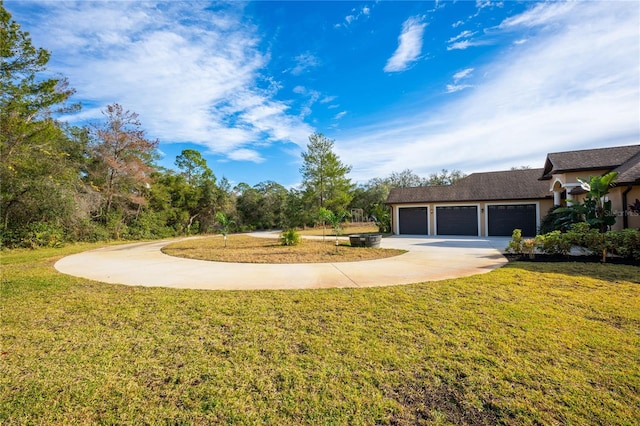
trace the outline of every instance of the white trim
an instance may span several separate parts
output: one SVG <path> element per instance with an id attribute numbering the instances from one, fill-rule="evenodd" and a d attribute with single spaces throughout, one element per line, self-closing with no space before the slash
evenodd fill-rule
<path id="1" fill-rule="evenodd" d="M 574 198 L 572 194 L 570 193 L 572 189 L 577 188 L 575 187 L 580 187 L 583 185 L 582 184 L 578 182 L 574 183 L 568 183 L 568 182 L 563 185 L 564 189 L 565 187 L 567 200 L 573 200 Z"/>
<path id="2" fill-rule="evenodd" d="M 485 232 L 486 236 L 489 236 L 488 221 L 488 207 L 494 205 L 529 205 L 534 204 L 536 207 L 536 235 L 540 227 L 541 222 L 540 207 L 540 201 L 527 201 L 517 202 L 499 202 L 485 203 Z"/>
<path id="3" fill-rule="evenodd" d="M 552 183 L 550 187 L 550 192 L 555 192 L 553 188 L 557 185 L 555 184 L 558 183 L 560 184 L 560 189 L 562 189 L 564 188 L 564 184 L 560 178 L 556 177 L 554 181 Z"/>
<path id="4" fill-rule="evenodd" d="M 403 204 L 399 205 L 394 205 L 394 209 L 395 211 L 393 217 L 397 218 L 393 224 L 393 231 L 392 229 L 394 235 L 400 235 L 399 226 L 399 210 L 402 208 L 414 208 L 418 207 L 427 209 L 427 235 L 431 235 L 430 223 L 431 205 L 429 204 Z"/>
<path id="5" fill-rule="evenodd" d="M 550 187 L 550 190 L 553 194 L 554 205 L 561 205 L 562 193 L 566 191 L 564 184 L 557 176 Z M 559 184 L 559 188 L 555 190 L 556 184 Z"/>
<path id="6" fill-rule="evenodd" d="M 572 188 L 572 189 L 576 187 L 581 187 L 582 185 L 582 183 L 578 182 L 568 182 L 563 185 L 564 188 Z"/>
<path id="7" fill-rule="evenodd" d="M 467 207 L 472 206 L 476 207 L 477 225 L 477 236 L 481 236 L 481 221 L 480 217 L 481 213 L 481 204 L 477 204 L 473 203 L 465 204 L 456 203 L 456 204 L 433 204 L 434 214 L 434 224 L 433 235 L 438 236 L 437 229 L 437 207 Z"/>

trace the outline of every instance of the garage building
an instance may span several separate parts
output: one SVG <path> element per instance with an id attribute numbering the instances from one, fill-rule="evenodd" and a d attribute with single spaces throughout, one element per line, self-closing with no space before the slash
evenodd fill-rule
<path id="1" fill-rule="evenodd" d="M 391 189 L 387 202 L 392 208 L 392 229 L 395 234 L 416 235 L 501 236 L 511 236 L 513 229 L 522 229 L 524 236 L 535 236 L 541 220 L 553 205 L 553 195 L 550 191 L 548 182 L 540 180 L 544 169 L 526 169 L 472 174 L 451 185 Z"/>
<path id="2" fill-rule="evenodd" d="M 423 235 L 510 236 L 515 228 L 521 229 L 524 236 L 534 236 L 539 228 L 540 222 L 554 205 L 566 206 L 572 201 L 583 202 L 586 192 L 580 180 L 588 181 L 590 176 L 600 176 L 613 171 L 618 175 L 614 186 L 610 188 L 607 198 L 612 204 L 612 213 L 618 218 L 611 229 L 640 228 L 640 145 L 622 146 L 552 153 L 548 154 L 543 168 L 471 174 L 452 185 L 392 189 L 387 200 L 392 209 L 392 231 L 396 234 Z"/>

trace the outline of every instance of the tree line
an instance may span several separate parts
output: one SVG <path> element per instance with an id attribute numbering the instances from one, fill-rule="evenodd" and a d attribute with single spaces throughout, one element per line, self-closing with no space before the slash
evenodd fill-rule
<path id="1" fill-rule="evenodd" d="M 347 212 L 357 208 L 361 220 L 375 219 L 382 228 L 388 226 L 389 211 L 385 203 L 390 188 L 452 183 L 464 176 L 460 171 L 441 171 L 423 179 L 409 169 L 357 185 L 348 177 L 351 167 L 343 163 L 334 151 L 334 141 L 319 133 L 310 135 L 306 151 L 302 153 L 302 184 L 295 188 L 287 188 L 277 182 L 265 181 L 252 186 L 242 182 L 234 186 L 225 178 L 217 178 L 199 151 L 187 149 L 175 158 L 175 170 L 157 166 L 159 141 L 148 138 L 138 115 L 117 103 L 105 106 L 102 120 L 87 126 L 72 126 L 57 118 L 80 109 L 80 104 L 69 103 L 74 91 L 65 77 L 50 77 L 46 67 L 50 57 L 49 51 L 33 46 L 28 33 L 22 30 L 0 2 L 1 39 L 0 50 L 0 185 L 0 235 L 3 247 L 48 246 L 68 241 L 96 241 L 112 239 L 147 239 L 214 232 L 220 225 L 220 218 L 225 216 L 239 231 L 312 226 L 318 221 L 320 211 Z"/>

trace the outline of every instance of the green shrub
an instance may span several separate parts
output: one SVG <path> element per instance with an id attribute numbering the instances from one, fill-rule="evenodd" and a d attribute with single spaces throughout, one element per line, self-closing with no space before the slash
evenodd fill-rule
<path id="1" fill-rule="evenodd" d="M 608 233 L 610 244 L 609 246 L 612 252 L 624 258 L 640 261 L 640 230 L 630 228 L 619 231 L 613 231 Z"/>
<path id="2" fill-rule="evenodd" d="M 109 233 L 109 237 L 112 239 L 118 240 L 122 239 L 127 232 L 127 224 L 125 220 L 122 212 L 115 211 L 108 214 L 106 220 L 106 228 Z"/>
<path id="3" fill-rule="evenodd" d="M 134 240 L 146 239 L 165 238 L 171 237 L 175 235 L 175 233 L 170 227 L 166 226 L 165 220 L 158 213 L 151 211 L 143 211 L 130 223 L 123 234 L 123 238 Z M 191 231 L 198 231 L 197 223 L 191 227 Z"/>
<path id="4" fill-rule="evenodd" d="M 522 253 L 529 255 L 532 258 L 534 254 L 536 249 L 536 243 L 535 238 L 529 238 L 522 241 Z"/>
<path id="5" fill-rule="evenodd" d="M 507 248 L 506 246 L 506 251 L 510 253 L 520 254 L 523 253 L 523 242 L 522 233 L 521 229 L 514 229 L 512 233 L 512 238 L 509 242 Z"/>
<path id="6" fill-rule="evenodd" d="M 298 245 L 301 241 L 301 237 L 299 233 L 294 229 L 290 229 L 283 232 L 280 237 L 281 244 L 284 246 L 293 246 Z"/>
<path id="7" fill-rule="evenodd" d="M 57 225 L 43 222 L 28 224 L 25 234 L 22 238 L 21 245 L 27 248 L 52 247 L 60 247 L 64 244 L 65 238 L 65 233 L 63 228 Z"/>
<path id="8" fill-rule="evenodd" d="M 389 208 L 385 206 L 376 205 L 373 210 L 373 214 L 376 220 L 375 223 L 380 233 L 391 233 L 391 214 Z"/>
<path id="9" fill-rule="evenodd" d="M 20 245 L 23 235 L 18 229 L 9 228 L 0 230 L 0 247 L 4 249 L 7 248 L 13 248 L 20 247 Z"/>
<path id="10" fill-rule="evenodd" d="M 627 229 L 620 231 L 610 231 L 603 233 L 596 229 L 591 228 L 588 223 L 577 223 L 572 225 L 569 231 L 565 233 L 555 231 L 542 235 L 538 235 L 535 239 L 536 249 L 545 254 L 556 255 L 567 255 L 573 246 L 581 247 L 591 255 L 600 255 L 604 263 L 609 253 L 614 254 L 626 259 L 640 261 L 640 231 L 633 229 Z M 527 240 L 522 240 L 519 230 L 515 230 L 512 239 L 507 248 L 507 252 L 522 253 L 530 253 Z"/>
<path id="11" fill-rule="evenodd" d="M 559 231 L 553 231 L 543 235 L 536 236 L 535 240 L 537 249 L 544 253 L 552 255 L 566 255 L 570 252 L 572 245 L 572 241 Z"/>
<path id="12" fill-rule="evenodd" d="M 72 220 L 65 226 L 66 232 L 66 237 L 67 241 L 82 242 L 92 242 L 107 241 L 109 238 L 109 234 L 103 225 L 86 217 L 77 217 Z"/>
<path id="13" fill-rule="evenodd" d="M 607 254 L 612 248 L 612 240 L 609 232 L 605 233 L 600 232 L 596 229 L 592 229 L 584 235 L 583 247 L 587 249 L 591 254 L 598 255 L 602 255 L 602 261 L 605 262 Z"/>
<path id="14" fill-rule="evenodd" d="M 584 238 L 587 233 L 591 230 L 591 228 L 588 223 L 584 222 L 580 222 L 578 223 L 574 223 L 565 234 L 565 238 L 567 238 L 573 245 L 578 246 L 584 246 Z"/>
<path id="15" fill-rule="evenodd" d="M 590 225 L 585 222 L 580 222 L 572 224 L 567 232 L 563 234 L 563 235 L 567 242 L 573 246 L 585 247 L 585 235 L 591 231 Z"/>
<path id="16" fill-rule="evenodd" d="M 555 230 L 566 231 L 570 229 L 573 224 L 581 222 L 582 218 L 580 214 L 574 210 L 563 208 L 557 205 L 555 205 L 549 209 L 546 215 L 542 218 L 540 228 L 540 234 L 546 234 Z"/>
<path id="17" fill-rule="evenodd" d="M 521 229 L 514 229 L 512 234 L 512 238 L 507 247 L 506 248 L 506 252 L 517 254 L 526 254 L 533 258 L 536 248 L 536 240 L 532 238 L 523 239 Z"/>

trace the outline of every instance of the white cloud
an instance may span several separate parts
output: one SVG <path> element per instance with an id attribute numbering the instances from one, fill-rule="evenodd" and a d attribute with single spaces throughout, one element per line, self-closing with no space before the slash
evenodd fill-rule
<path id="1" fill-rule="evenodd" d="M 368 18 L 371 12 L 371 7 L 365 5 L 359 10 L 352 8 L 351 13 L 344 18 L 344 23 L 339 23 L 334 25 L 334 27 L 338 28 L 342 27 L 346 27 L 363 17 Z"/>
<path id="2" fill-rule="evenodd" d="M 329 103 L 336 99 L 338 97 L 334 96 L 324 96 L 320 101 L 320 103 L 325 104 L 325 103 Z"/>
<path id="3" fill-rule="evenodd" d="M 291 70 L 291 74 L 298 76 L 311 69 L 317 67 L 320 63 L 317 57 L 312 54 L 307 52 L 299 55 L 294 58 L 296 64 Z"/>
<path id="4" fill-rule="evenodd" d="M 228 157 L 233 160 L 238 161 L 245 161 L 257 163 L 261 163 L 265 161 L 264 160 L 257 151 L 248 149 L 238 149 L 229 153 Z"/>
<path id="5" fill-rule="evenodd" d="M 564 18 L 565 16 L 573 11 L 577 4 L 572 2 L 559 2 L 550 4 L 540 3 L 531 9 L 521 14 L 504 20 L 499 27 L 503 29 L 513 28 L 522 26 L 525 27 L 533 27 L 546 25 Z"/>
<path id="6" fill-rule="evenodd" d="M 469 84 L 457 84 L 462 80 L 467 78 L 471 76 L 471 75 L 475 68 L 468 68 L 458 72 L 453 75 L 453 84 L 447 84 L 446 89 L 447 93 L 452 93 L 460 91 L 469 88 L 474 87 Z"/>
<path id="7" fill-rule="evenodd" d="M 344 117 L 347 113 L 347 111 L 344 111 L 337 113 L 334 117 L 335 120 L 338 120 Z"/>
<path id="8" fill-rule="evenodd" d="M 482 9 L 487 7 L 491 7 L 495 6 L 500 7 L 504 6 L 502 1 L 496 2 L 494 2 L 490 0 L 476 0 L 476 6 L 478 9 Z"/>
<path id="9" fill-rule="evenodd" d="M 401 34 L 398 39 L 398 46 L 392 57 L 389 58 L 384 68 L 384 72 L 397 72 L 406 70 L 412 63 L 419 59 L 422 50 L 424 30 L 426 26 L 421 17 L 411 17 L 404 22 Z"/>
<path id="10" fill-rule="evenodd" d="M 257 29 L 241 20 L 242 4 L 236 3 L 222 5 L 213 11 L 204 3 L 163 2 L 159 5 L 152 2 L 42 2 L 41 8 L 48 17 L 39 21 L 41 25 L 29 29 L 36 44 L 52 51 L 52 58 L 49 68 L 68 77 L 79 98 L 85 100 L 87 106 L 74 120 L 102 119 L 99 110 L 116 101 L 128 109 L 137 112 L 150 137 L 159 138 L 162 143 L 189 142 L 207 147 L 209 152 L 258 161 L 259 157 L 237 149 L 249 145 L 277 142 L 304 145 L 313 129 L 290 110 L 285 102 L 274 100 L 273 96 L 280 86 L 261 75 L 269 59 L 258 50 Z M 297 59 L 300 72 L 318 62 L 311 54 L 302 54 Z M 267 90 L 259 88 L 259 82 L 269 82 Z"/>
<path id="11" fill-rule="evenodd" d="M 469 38 L 476 34 L 476 32 L 468 31 L 470 30 L 465 30 L 456 36 L 452 37 L 447 41 L 450 43 L 452 43 L 458 40 L 465 38 Z"/>
<path id="12" fill-rule="evenodd" d="M 453 43 L 448 46 L 447 45 L 447 50 L 464 50 L 470 47 L 486 45 L 490 43 L 487 41 L 481 41 L 465 40 L 457 42 Z"/>
<path id="13" fill-rule="evenodd" d="M 470 76 L 471 74 L 474 70 L 474 68 L 468 68 L 454 74 L 453 77 L 455 83 L 456 81 L 456 83 L 460 80 Z"/>
<path id="14" fill-rule="evenodd" d="M 511 31 L 536 25 L 536 34 L 517 49 L 506 48 L 493 62 L 474 70 L 484 78 L 475 83 L 475 89 L 436 109 L 396 112 L 386 111 L 387 117 L 368 126 L 344 132 L 339 139 L 340 155 L 344 162 L 355 165 L 351 177 L 359 181 L 409 168 L 422 175 L 444 168 L 471 172 L 508 169 L 521 163 L 541 168 L 547 152 L 632 144 L 637 144 L 640 137 L 640 49 L 638 41 L 638 27 L 639 11 L 635 4 L 627 2 L 581 3 L 569 13 L 559 13 L 559 7 L 552 3 L 538 4 L 530 11 L 508 20 L 502 29 Z"/>
<path id="15" fill-rule="evenodd" d="M 446 85 L 447 93 L 452 93 L 456 92 L 469 88 L 473 87 L 472 85 L 464 84 L 448 84 Z"/>
<path id="16" fill-rule="evenodd" d="M 455 36 L 450 38 L 447 42 L 450 46 L 447 46 L 447 50 L 464 50 L 470 47 L 475 46 L 483 45 L 489 43 L 486 41 L 474 41 L 471 37 L 478 33 L 466 30 Z"/>
<path id="17" fill-rule="evenodd" d="M 294 93 L 304 96 L 307 99 L 302 103 L 300 115 L 301 118 L 305 118 L 312 113 L 312 106 L 319 100 L 321 96 L 321 92 L 311 89 L 309 89 L 303 86 L 296 86 L 293 90 Z"/>

